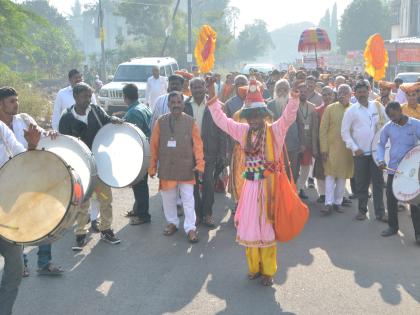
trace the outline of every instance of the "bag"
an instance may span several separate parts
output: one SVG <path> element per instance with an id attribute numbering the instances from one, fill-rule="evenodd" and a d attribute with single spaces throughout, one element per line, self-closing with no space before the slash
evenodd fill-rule
<path id="1" fill-rule="evenodd" d="M 276 240 L 283 242 L 287 242 L 299 235 L 302 231 L 309 217 L 309 210 L 306 204 L 302 202 L 297 193 L 296 187 L 292 175 L 290 182 L 285 169 L 282 155 L 280 163 L 281 167 L 280 171 L 276 173 L 277 178 L 276 189 L 276 198 L 274 216 L 274 228 Z M 288 161 L 287 150 L 284 150 Z"/>

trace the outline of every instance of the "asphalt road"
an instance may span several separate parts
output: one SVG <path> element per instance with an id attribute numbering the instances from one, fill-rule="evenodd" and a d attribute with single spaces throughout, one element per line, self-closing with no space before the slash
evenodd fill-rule
<path id="1" fill-rule="evenodd" d="M 87 247 L 80 253 L 72 252 L 73 232 L 68 232 L 65 237 L 53 245 L 53 260 L 67 270 L 64 276 L 55 278 L 36 275 L 36 248 L 26 248 L 30 258 L 31 276 L 24 279 L 15 306 L 15 314 L 20 315 L 78 314 L 82 315 L 99 314 L 147 315 L 162 314 L 359 314 L 420 314 L 420 246 L 415 245 L 412 227 L 408 211 L 400 213 L 401 234 L 387 239 L 381 238 L 380 233 L 387 225 L 373 220 L 359 222 L 354 220 L 355 208 L 347 208 L 345 214 L 334 214 L 328 217 L 321 217 L 317 203 L 310 201 L 311 217 L 302 235 L 292 242 L 278 245 L 278 259 L 279 269 L 273 288 L 262 287 L 257 280 L 251 281 L 246 279 L 247 268 L 243 248 L 234 242 L 235 233 L 229 208 L 232 204 L 228 197 L 218 194 L 214 208 L 215 218 L 219 224 L 213 231 L 200 226 L 199 232 L 200 240 L 199 244 L 189 245 L 182 230 L 170 237 L 165 237 L 162 233 L 165 223 L 156 181 L 151 181 L 151 204 L 152 224 L 140 226 L 130 226 L 122 214 L 132 207 L 133 197 L 131 189 L 114 190 L 114 228 L 123 243 L 112 246 L 99 240 L 99 235 L 93 233 Z M 313 201 L 316 197 L 313 190 L 309 192 Z"/>

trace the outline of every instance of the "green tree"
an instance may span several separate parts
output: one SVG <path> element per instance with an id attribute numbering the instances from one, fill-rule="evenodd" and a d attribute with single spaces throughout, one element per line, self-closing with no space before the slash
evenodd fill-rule
<path id="1" fill-rule="evenodd" d="M 345 53 L 350 50 L 364 50 L 366 40 L 372 35 L 379 32 L 385 39 L 389 38 L 391 30 L 390 15 L 389 9 L 387 4 L 380 0 L 354 0 L 344 11 L 341 21 L 341 27 L 338 36 L 338 42 L 341 52 Z"/>
<path id="2" fill-rule="evenodd" d="M 337 10 L 337 3 L 335 3 L 331 14 L 331 20 L 329 34 L 333 49 L 335 49 L 337 42 L 338 23 Z"/>
<path id="3" fill-rule="evenodd" d="M 321 28 L 327 31 L 327 33 L 330 29 L 331 23 L 331 17 L 329 9 L 327 9 L 325 13 L 324 17 L 322 17 L 318 25 Z"/>
<path id="4" fill-rule="evenodd" d="M 253 24 L 247 24 L 243 30 L 239 34 L 236 45 L 237 49 L 236 53 L 238 57 L 244 61 L 252 61 L 259 57 L 264 56 L 267 51 L 275 47 L 272 41 L 270 34 L 267 29 L 267 24 L 262 20 L 255 20 Z"/>

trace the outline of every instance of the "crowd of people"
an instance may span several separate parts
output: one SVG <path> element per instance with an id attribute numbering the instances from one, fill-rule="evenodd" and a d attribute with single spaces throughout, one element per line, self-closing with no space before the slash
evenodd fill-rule
<path id="1" fill-rule="evenodd" d="M 10 87 L 0 88 L 0 167 L 11 157 L 26 150 L 34 150 L 42 134 L 55 138 L 58 133 L 80 138 L 90 149 L 94 138 L 101 126 L 110 123 L 120 124 L 126 121 L 136 125 L 150 141 L 151 159 L 148 174 L 132 187 L 135 201 L 132 210 L 126 213 L 132 226 L 151 223 L 148 178 L 158 176 L 164 214 L 167 224 L 163 232 L 167 237 L 179 230 L 180 217 L 184 216 L 183 228 L 190 243 L 199 242 L 197 229 L 200 225 L 212 228 L 217 225 L 213 216 L 215 190 L 227 189 L 236 205 L 234 221 L 237 231 L 237 242 L 245 247 L 250 279 L 261 277 L 263 285 L 271 285 L 277 269 L 276 256 L 276 239 L 273 226 L 275 202 L 272 175 L 283 170 L 277 162 L 284 159 L 284 168 L 291 182 L 297 183 L 295 193 L 305 202 L 308 198 L 307 189 L 316 187 L 318 194 L 317 202 L 325 204 L 320 213 L 325 216 L 343 212 L 344 208 L 357 201 L 356 220 L 367 220 L 371 184 L 375 219 L 389 224 L 381 235 L 385 237 L 398 233 L 398 202 L 392 191 L 393 177 L 399 162 L 409 150 L 416 146 L 420 137 L 420 83 L 379 82 L 377 92 L 371 80 L 359 74 L 343 71 L 310 71 L 291 67 L 286 71 L 275 70 L 267 74 L 252 70 L 249 74 L 229 73 L 223 83 L 219 74 L 202 74 L 180 70 L 165 80 L 157 70 L 148 81 L 145 102 L 140 101 L 136 84 L 126 84 L 122 91 L 127 110 L 123 119 L 108 115 L 96 102 L 92 87 L 83 82 L 83 75 L 74 68 L 68 75 L 70 85 L 58 92 L 54 105 L 51 131 L 44 132 L 31 116 L 19 112 L 18 92 Z M 86 244 L 88 232 L 101 233 L 101 239 L 111 244 L 122 242 L 112 231 L 112 190 L 99 180 L 92 198 L 81 205 L 81 211 L 76 221 L 74 250 L 81 251 Z M 0 252 L 6 258 L 2 283 L 0 289 L 0 314 L 10 314 L 21 277 L 30 275 L 27 262 L 22 259 L 22 247 L 0 239 Z M 64 270 L 52 263 L 51 244 L 38 246 L 38 270 L 40 274 L 61 275 Z M 411 210 L 416 242 L 420 244 L 420 206 L 413 204 Z M 389 163 L 385 162 L 385 150 L 389 140 L 391 144 Z M 372 141 L 379 131 L 381 136 L 376 149 L 372 149 Z M 388 172 L 386 187 L 386 203 L 384 204 L 384 171 Z M 350 180 L 351 194 L 345 198 L 346 181 Z"/>

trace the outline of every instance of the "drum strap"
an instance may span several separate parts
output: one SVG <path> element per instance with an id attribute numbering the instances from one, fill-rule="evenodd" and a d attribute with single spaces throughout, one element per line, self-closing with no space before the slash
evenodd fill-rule
<path id="1" fill-rule="evenodd" d="M 103 125 L 99 118 L 97 113 L 96 112 L 95 108 L 93 107 L 91 107 L 93 113 L 101 128 L 103 127 Z"/>

